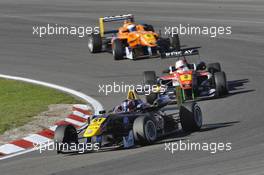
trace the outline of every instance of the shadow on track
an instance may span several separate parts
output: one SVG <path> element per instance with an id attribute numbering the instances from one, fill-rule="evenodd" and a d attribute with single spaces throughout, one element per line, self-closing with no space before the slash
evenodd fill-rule
<path id="1" fill-rule="evenodd" d="M 246 90 L 244 90 L 244 85 L 249 82 L 249 79 L 239 79 L 241 80 L 236 80 L 228 81 L 229 94 L 226 96 L 232 96 L 238 94 L 247 93 L 255 91 L 254 89 Z M 235 92 L 232 92 L 233 91 Z"/>
<path id="2" fill-rule="evenodd" d="M 240 121 L 235 121 L 231 122 L 218 123 L 208 124 L 204 124 L 202 127 L 200 131 L 197 132 L 202 132 L 209 131 L 221 128 L 226 127 L 232 126 L 237 123 L 240 123 Z"/>
<path id="3" fill-rule="evenodd" d="M 179 142 L 181 139 L 181 141 L 186 140 L 185 136 L 186 137 L 192 134 L 194 132 L 185 132 L 181 130 L 178 131 L 165 137 L 161 139 L 157 140 L 157 142 L 151 145 L 147 145 L 142 147 L 154 146 L 152 145 L 158 145 L 170 142 Z M 205 132 L 213 130 L 232 126 L 237 123 L 240 123 L 240 121 L 234 121 L 230 122 L 225 122 L 219 123 L 205 124 L 203 125 L 200 131 L 196 131 L 199 132 Z M 101 150 L 97 151 L 80 153 L 76 152 L 66 153 L 63 154 L 66 156 L 74 156 L 87 154 L 96 153 L 101 153 L 111 151 L 117 151 L 137 149 L 141 147 L 143 146 L 135 146 L 134 147 L 126 149 L 120 147 L 112 148 L 105 148 Z"/>
<path id="4" fill-rule="evenodd" d="M 245 89 L 243 87 L 244 85 L 245 84 L 249 82 L 249 79 L 239 79 L 241 80 L 236 80 L 228 81 L 228 86 L 230 91 L 242 89 Z M 239 88 L 240 87 L 241 87 L 243 88 Z"/>
<path id="5" fill-rule="evenodd" d="M 228 87 L 229 93 L 227 95 L 220 97 L 212 97 L 214 98 L 210 97 L 196 100 L 199 101 L 205 101 L 218 99 L 225 98 L 235 95 L 240 94 L 253 92 L 256 90 L 254 89 L 243 90 L 245 89 L 244 85 L 249 82 L 250 82 L 249 79 L 240 79 L 238 80 L 233 80 L 226 82 L 228 83 Z"/>
<path id="6" fill-rule="evenodd" d="M 240 123 L 240 121 L 234 121 L 230 122 L 216 123 L 208 124 L 204 124 L 200 130 L 196 132 L 205 132 L 209 131 L 226 127 L 228 127 L 232 126 L 237 123 Z M 179 132 L 169 135 L 156 143 L 157 144 L 159 144 L 167 142 L 173 142 L 181 140 L 187 140 L 183 137 L 186 137 L 192 134 L 194 132 L 185 132 L 181 130 Z"/>

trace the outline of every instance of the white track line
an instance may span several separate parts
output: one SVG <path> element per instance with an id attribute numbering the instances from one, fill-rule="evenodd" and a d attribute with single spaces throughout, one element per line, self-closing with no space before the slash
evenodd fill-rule
<path id="1" fill-rule="evenodd" d="M 31 79 L 27 78 L 25 78 L 0 74 L 0 77 L 8 79 L 17 80 L 26 82 L 31 83 L 48 87 L 55 89 L 71 94 L 80 98 L 84 100 L 88 103 L 91 104 L 93 108 L 95 113 L 97 113 L 102 110 L 103 110 L 103 107 L 101 103 L 89 96 L 81 92 L 76 91 L 72 89 L 71 89 L 61 86 L 50 83 L 45 82 Z"/>
<path id="2" fill-rule="evenodd" d="M 58 90 L 64 92 L 68 93 L 74 96 L 78 97 L 82 99 L 86 102 L 90 104 L 94 110 L 94 113 L 98 115 L 99 111 L 103 110 L 103 107 L 101 103 L 89 96 L 81 92 L 76 91 L 72 89 L 50 83 L 45 82 L 21 77 L 7 75 L 1 74 L 0 73 L 0 77 L 3 78 L 14 80 L 16 80 L 30 83 L 40 85 Z M 37 149 L 35 148 L 31 148 L 33 149 L 24 150 L 24 152 L 22 148 L 21 152 L 20 152 L 2 157 L 0 160 L 2 160 L 13 157 L 30 152 L 34 151 Z M 12 147 L 12 149 L 18 149 L 12 146 L 14 145 L 9 144 L 11 145 L 10 148 Z M 55 129 L 56 126 L 52 126 L 52 129 Z M 83 106 L 80 107 L 82 107 L 85 109 L 87 109 Z M 28 138 L 31 139 L 31 137 Z M 7 150 L 6 150 L 7 152 L 9 151 Z"/>

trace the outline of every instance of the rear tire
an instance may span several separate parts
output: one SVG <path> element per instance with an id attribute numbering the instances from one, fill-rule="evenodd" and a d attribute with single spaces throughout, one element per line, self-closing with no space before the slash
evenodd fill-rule
<path id="1" fill-rule="evenodd" d="M 120 60 L 124 58 L 124 47 L 122 41 L 118 39 L 115 39 L 113 42 L 113 51 L 112 49 L 113 55 L 115 60 Z"/>
<path id="2" fill-rule="evenodd" d="M 154 27 L 151 25 L 147 24 L 143 24 L 144 28 L 146 31 L 150 31 L 155 32 Z"/>
<path id="3" fill-rule="evenodd" d="M 75 127 L 71 125 L 61 125 L 57 127 L 54 134 L 54 141 L 57 146 L 57 153 L 62 153 L 63 151 L 62 145 L 59 144 L 61 143 L 66 144 L 70 144 L 75 143 L 73 144 L 78 144 L 78 136 L 77 131 Z"/>
<path id="4" fill-rule="evenodd" d="M 181 125 L 183 130 L 187 132 L 199 131 L 202 126 L 202 112 L 200 108 L 197 103 L 193 102 L 188 102 L 190 103 L 185 103 L 180 106 L 180 119 Z"/>
<path id="5" fill-rule="evenodd" d="M 92 53 L 96 53 L 101 52 L 102 48 L 102 39 L 100 34 L 91 34 L 88 39 L 88 48 L 91 54 Z"/>
<path id="6" fill-rule="evenodd" d="M 220 63 L 212 63 L 208 64 L 208 71 L 213 74 L 216 72 L 221 72 L 221 67 Z"/>
<path id="7" fill-rule="evenodd" d="M 216 93 L 216 97 L 218 97 L 228 94 L 228 87 L 227 85 L 226 76 L 225 72 L 216 72 L 214 75 L 214 80 L 216 92 L 214 93 Z"/>
<path id="8" fill-rule="evenodd" d="M 157 79 L 155 71 L 145 71 L 144 73 L 143 71 L 144 81 L 144 85 L 148 85 L 148 86 L 152 87 L 152 86 L 157 84 L 156 81 Z M 152 104 L 153 104 L 156 99 L 157 99 L 158 95 L 157 93 L 153 93 L 151 91 L 149 95 L 145 95 L 147 103 Z"/>
<path id="9" fill-rule="evenodd" d="M 177 33 L 175 36 L 174 34 L 171 38 L 170 36 L 170 43 L 171 47 L 177 51 L 179 51 L 181 49 L 179 36 Z"/>
<path id="10" fill-rule="evenodd" d="M 151 144 L 157 140 L 157 129 L 155 121 L 150 117 L 145 116 L 141 116 L 137 118 L 136 118 L 133 124 L 133 130 L 134 138 L 136 142 L 137 143 L 141 145 L 147 145 Z"/>

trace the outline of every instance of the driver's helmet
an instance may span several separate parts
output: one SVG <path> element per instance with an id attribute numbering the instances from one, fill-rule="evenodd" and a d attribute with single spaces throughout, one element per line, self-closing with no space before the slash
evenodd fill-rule
<path id="1" fill-rule="evenodd" d="M 122 111 L 125 112 L 130 112 L 135 110 L 136 109 L 136 105 L 134 100 L 125 100 L 121 103 L 122 109 Z"/>
<path id="2" fill-rule="evenodd" d="M 177 62 L 176 60 L 175 66 L 176 70 L 183 70 L 187 69 L 187 66 L 184 60 L 178 60 Z"/>
<path id="3" fill-rule="evenodd" d="M 129 31 L 130 32 L 136 31 L 136 25 L 135 24 L 131 24 L 127 26 L 127 28 Z"/>

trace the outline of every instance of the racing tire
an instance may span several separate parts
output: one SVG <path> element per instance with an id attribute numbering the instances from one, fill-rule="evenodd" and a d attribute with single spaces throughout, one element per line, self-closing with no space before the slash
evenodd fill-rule
<path id="1" fill-rule="evenodd" d="M 122 60 L 124 57 L 124 47 L 122 41 L 118 39 L 116 39 L 113 41 L 113 45 L 112 52 L 115 60 Z"/>
<path id="2" fill-rule="evenodd" d="M 97 53 L 101 52 L 102 48 L 102 39 L 100 34 L 91 34 L 88 39 L 88 48 L 90 53 Z"/>
<path id="3" fill-rule="evenodd" d="M 221 72 L 221 67 L 220 63 L 211 63 L 209 64 L 208 65 L 208 72 L 212 73 L 213 74 L 216 72 Z"/>
<path id="4" fill-rule="evenodd" d="M 57 127 L 54 133 L 54 140 L 57 150 L 57 152 L 58 154 L 64 152 L 62 151 L 63 149 L 61 143 L 64 144 L 78 144 L 78 136 L 77 131 L 75 127 L 71 125 L 61 125 Z"/>
<path id="5" fill-rule="evenodd" d="M 156 75 L 155 71 L 145 71 L 144 73 L 143 71 L 144 81 L 144 85 L 147 85 L 152 86 L 157 84 L 156 81 L 157 77 L 156 79 Z M 156 93 L 150 93 L 149 95 L 145 95 L 147 103 L 152 104 L 153 104 L 158 97 L 158 94 Z"/>
<path id="6" fill-rule="evenodd" d="M 165 129 L 170 131 L 172 130 L 179 129 L 179 122 L 178 118 L 176 118 L 173 116 L 165 116 L 164 119 L 164 128 L 167 128 Z"/>
<path id="7" fill-rule="evenodd" d="M 168 39 L 170 39 L 170 43 L 171 47 L 177 51 L 179 51 L 181 49 L 179 35 L 177 34 L 175 35 L 173 35 L 173 36 Z"/>
<path id="8" fill-rule="evenodd" d="M 188 132 L 190 132 L 199 131 L 202 126 L 202 112 L 200 108 L 197 103 L 193 102 L 187 102 L 189 103 L 185 103 L 180 106 L 180 111 L 179 115 L 180 117 L 180 121 L 183 131 Z"/>
<path id="9" fill-rule="evenodd" d="M 140 145 L 148 145 L 154 143 L 157 139 L 157 128 L 156 123 L 151 117 L 145 116 L 140 116 L 134 120 L 133 127 L 133 132 L 134 138 L 136 143 Z"/>
<path id="10" fill-rule="evenodd" d="M 147 24 L 143 24 L 144 28 L 146 31 L 150 31 L 155 32 L 154 27 L 151 25 Z"/>
<path id="11" fill-rule="evenodd" d="M 215 93 L 216 97 L 220 97 L 224 95 L 228 94 L 228 87 L 227 83 L 226 76 L 225 72 L 217 72 L 214 74 L 214 78 L 215 88 L 216 92 Z"/>

